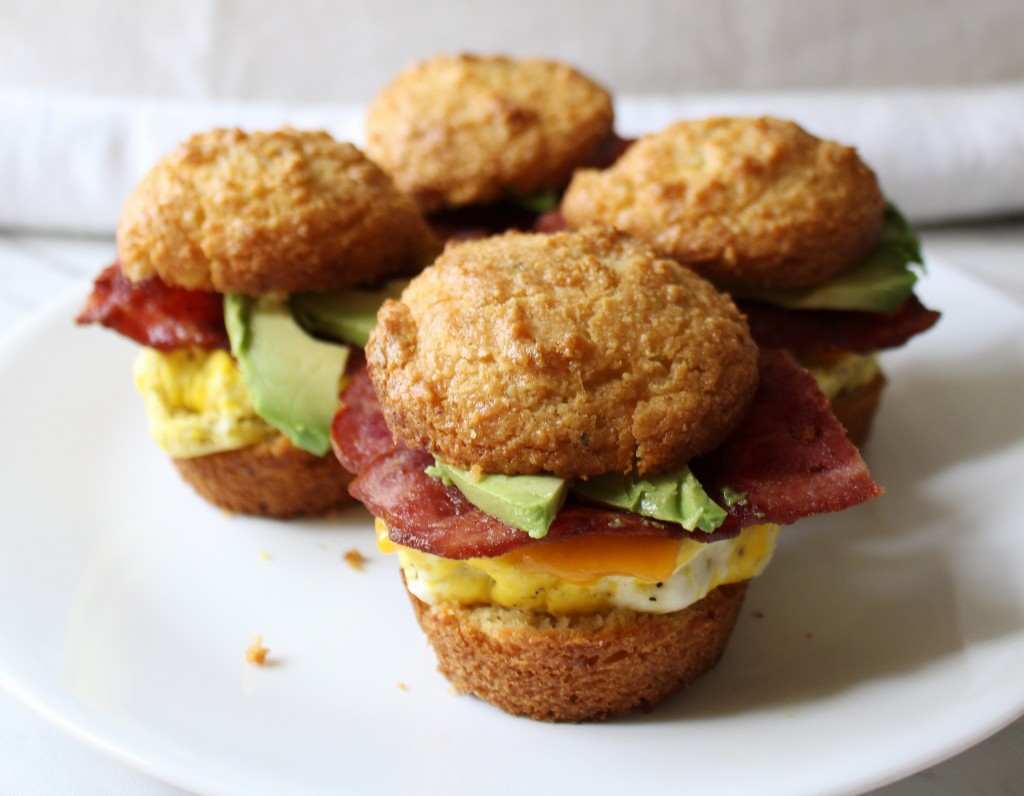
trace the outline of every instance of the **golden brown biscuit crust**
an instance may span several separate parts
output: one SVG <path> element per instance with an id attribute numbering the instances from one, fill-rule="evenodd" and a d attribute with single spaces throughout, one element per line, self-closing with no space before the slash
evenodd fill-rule
<path id="1" fill-rule="evenodd" d="M 874 173 L 864 164 L 854 149 L 810 135 L 793 122 L 771 118 L 715 118 L 680 122 L 636 142 L 610 169 L 577 171 L 563 199 L 562 212 L 571 227 L 600 222 L 628 231 L 722 285 L 737 283 L 765 286 L 794 287 L 820 283 L 858 263 L 879 240 L 884 218 L 884 199 Z"/>
<path id="2" fill-rule="evenodd" d="M 366 152 L 390 172 L 400 187 L 415 197 L 426 211 L 498 200 L 510 192 L 526 194 L 544 189 L 565 187 L 573 169 L 583 164 L 612 131 L 614 111 L 607 91 L 566 64 L 536 59 L 514 60 L 503 56 L 442 55 L 407 68 L 379 93 L 368 110 Z"/>
<path id="3" fill-rule="evenodd" d="M 757 353 L 744 319 L 730 300 L 690 270 L 655 255 L 648 246 L 614 230 L 593 228 L 579 232 L 548 235 L 517 233 L 454 245 L 409 285 L 400 301 L 384 304 L 366 350 L 369 371 L 391 430 L 410 446 L 427 448 L 448 464 L 507 474 L 549 472 L 566 478 L 635 470 L 643 474 L 671 469 L 718 445 L 744 414 L 757 382 Z"/>
<path id="4" fill-rule="evenodd" d="M 669 614 L 643 614 L 621 608 L 606 614 L 562 618 L 520 610 L 489 607 L 466 608 L 450 604 L 430 606 L 409 594 L 418 620 L 436 653 L 440 672 L 461 692 L 470 693 L 513 714 L 553 722 L 599 721 L 638 708 L 649 709 L 694 681 L 718 662 L 727 644 L 744 599 L 746 582 L 721 586 L 687 609 Z"/>
<path id="5" fill-rule="evenodd" d="M 295 447 L 281 434 L 266 442 L 235 450 L 191 458 L 171 459 L 181 475 L 204 499 L 232 513 L 280 518 L 322 514 L 351 502 L 347 487 L 354 476 L 344 470 L 333 455 L 318 457 Z"/>
<path id="6" fill-rule="evenodd" d="M 386 174 L 351 144 L 337 142 L 325 132 L 285 130 L 247 134 L 239 130 L 216 130 L 192 136 L 155 165 L 127 199 L 117 231 L 118 256 L 126 276 L 136 281 L 156 274 L 168 283 L 192 289 L 255 295 L 271 292 L 324 291 L 372 282 L 398 270 L 423 266 L 436 253 L 438 245 L 413 202 L 397 190 Z"/>

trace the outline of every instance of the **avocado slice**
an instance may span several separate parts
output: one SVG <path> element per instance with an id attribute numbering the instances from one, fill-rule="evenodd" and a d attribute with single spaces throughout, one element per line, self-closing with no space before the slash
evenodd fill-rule
<path id="1" fill-rule="evenodd" d="M 293 294 L 289 301 L 293 315 L 303 327 L 311 332 L 364 348 L 375 325 L 379 307 L 388 299 L 397 299 L 408 284 L 409 279 L 394 279 L 372 289 L 348 289 L 322 293 L 303 293 Z"/>
<path id="2" fill-rule="evenodd" d="M 646 479 L 620 474 L 611 474 L 569 481 L 549 475 L 527 475 L 475 474 L 434 459 L 436 463 L 425 470 L 427 474 L 455 487 L 472 503 L 483 511 L 537 538 L 544 537 L 569 491 L 580 498 L 656 519 L 680 524 L 688 530 L 715 531 L 726 518 L 727 512 L 711 499 L 686 465 L 673 472 Z"/>
<path id="3" fill-rule="evenodd" d="M 348 346 L 324 342 L 310 336 L 296 323 L 285 299 L 268 297 L 253 298 L 237 294 L 224 294 L 225 320 L 233 354 L 238 362 L 257 414 L 289 438 L 295 446 L 318 456 L 326 455 L 330 447 L 330 425 L 338 403 L 339 383 L 344 373 L 349 354 Z"/>
<path id="4" fill-rule="evenodd" d="M 542 538 L 547 532 L 566 496 L 568 484 L 566 480 L 549 475 L 518 475 L 486 474 L 476 475 L 470 471 L 452 466 L 435 460 L 435 464 L 425 470 L 428 475 L 442 480 L 447 485 L 454 485 L 472 503 L 486 513 L 528 533 L 533 538 Z"/>
<path id="5" fill-rule="evenodd" d="M 724 287 L 736 298 L 754 300 L 794 309 L 822 309 L 888 312 L 895 310 L 911 295 L 918 278 L 912 266 L 923 264 L 919 241 L 908 222 L 896 207 L 890 203 L 886 207 L 885 223 L 879 242 L 860 264 L 823 285 L 806 288 L 792 289 L 754 288 L 735 285 Z"/>
<path id="6" fill-rule="evenodd" d="M 573 494 L 585 499 L 604 504 L 656 519 L 676 523 L 691 531 L 697 529 L 710 533 L 718 528 L 728 513 L 709 497 L 687 465 L 675 471 L 645 479 L 634 476 L 616 473 L 575 480 L 570 487 Z"/>
<path id="7" fill-rule="evenodd" d="M 520 193 L 512 192 L 507 196 L 510 202 L 527 210 L 539 213 L 543 213 L 557 209 L 561 201 L 561 194 L 553 189 L 543 189 L 530 193 Z"/>

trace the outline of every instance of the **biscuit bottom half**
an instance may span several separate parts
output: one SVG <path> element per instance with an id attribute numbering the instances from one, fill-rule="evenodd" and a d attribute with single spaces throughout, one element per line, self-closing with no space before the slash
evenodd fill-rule
<path id="1" fill-rule="evenodd" d="M 347 487 L 353 476 L 344 470 L 333 455 L 316 456 L 293 446 L 287 438 L 279 434 L 269 440 L 241 448 L 196 457 L 172 459 L 181 476 L 202 497 L 214 505 L 233 513 L 280 518 L 322 514 L 351 502 Z"/>
<path id="2" fill-rule="evenodd" d="M 871 380 L 858 386 L 846 389 L 831 398 L 831 404 L 833 412 L 843 425 L 851 442 L 859 447 L 865 444 L 870 432 L 887 380 L 880 369 Z"/>
<path id="3" fill-rule="evenodd" d="M 522 547 L 497 557 L 451 560 L 392 543 L 386 524 L 376 521 L 380 551 L 398 554 L 404 582 L 420 625 L 436 654 L 439 669 L 458 691 L 472 694 L 512 714 L 550 722 L 600 721 L 636 708 L 650 709 L 715 666 L 723 653 L 742 604 L 748 581 L 764 572 L 775 549 L 779 526 L 772 524 L 748 526 L 733 538 L 711 542 L 650 536 L 583 535 Z"/>
<path id="4" fill-rule="evenodd" d="M 649 710 L 711 669 L 722 656 L 744 600 L 747 585 L 744 581 L 718 586 L 699 601 L 679 611 L 662 614 L 644 613 L 618 607 L 601 613 L 558 617 L 528 610 L 490 606 L 465 607 L 447 602 L 431 606 L 409 593 L 417 617 L 437 656 L 439 669 L 458 691 L 471 694 L 512 714 L 550 722 L 579 722 L 604 720 L 637 708 Z"/>
<path id="5" fill-rule="evenodd" d="M 347 488 L 352 479 L 332 453 L 321 457 L 299 449 L 257 414 L 237 362 L 228 351 L 190 348 L 164 352 L 142 347 L 132 368 L 136 387 L 143 399 L 150 433 L 156 443 L 169 455 L 184 480 L 209 502 L 232 513 L 280 518 L 321 514 L 351 501 Z"/>
<path id="6" fill-rule="evenodd" d="M 800 360 L 815 379 L 830 402 L 834 414 L 844 427 L 851 442 L 859 447 L 865 443 L 870 433 L 887 381 L 876 354 L 857 354 L 846 352 L 820 360 L 804 358 Z"/>

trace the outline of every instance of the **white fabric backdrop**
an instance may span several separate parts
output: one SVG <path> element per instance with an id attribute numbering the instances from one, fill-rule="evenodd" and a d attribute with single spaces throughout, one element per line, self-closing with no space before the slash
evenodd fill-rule
<path id="1" fill-rule="evenodd" d="M 514 3 L 464 0 L 286 0 L 46 0 L 0 0 L 0 229 L 111 234 L 125 195 L 147 168 L 186 135 L 215 125 L 324 127 L 346 140 L 361 140 L 361 110 L 378 89 L 406 64 L 438 52 L 463 50 L 541 55 L 573 63 L 609 87 L 617 99 L 620 131 L 631 134 L 657 129 L 677 118 L 715 113 L 772 113 L 797 119 L 815 133 L 855 145 L 879 174 L 885 189 L 917 223 L 1024 213 L 1024 2 L 1017 0 L 703 0 L 518 0 Z"/>
<path id="2" fill-rule="evenodd" d="M 658 129 L 679 118 L 725 113 L 770 113 L 795 119 L 817 134 L 855 145 L 879 175 L 884 191 L 917 223 L 1009 215 L 1024 212 L 1024 85 L 950 89 L 621 97 L 617 104 L 617 127 L 621 133 L 633 135 Z M 124 198 L 152 163 L 190 133 L 216 126 L 240 126 L 247 129 L 268 129 L 283 125 L 327 129 L 340 139 L 361 141 L 363 106 L 216 101 L 184 102 L 30 95 L 0 97 L 0 228 L 72 233 L 112 234 Z"/>
<path id="3" fill-rule="evenodd" d="M 0 88 L 188 99 L 241 99 L 304 102 L 364 102 L 403 65 L 439 51 L 466 50 L 542 55 L 573 62 L 620 94 L 637 94 L 835 87 L 915 86 L 997 82 L 1024 79 L 1024 2 L 1013 0 L 619 0 L 170 0 L 0 0 Z"/>

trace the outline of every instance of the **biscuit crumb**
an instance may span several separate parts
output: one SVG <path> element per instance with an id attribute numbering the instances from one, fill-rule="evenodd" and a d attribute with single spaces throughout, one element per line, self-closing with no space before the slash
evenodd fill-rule
<path id="1" fill-rule="evenodd" d="M 405 692 L 409 691 L 409 688 L 407 684 L 403 682 L 398 682 L 397 686 L 399 690 Z"/>
<path id="2" fill-rule="evenodd" d="M 268 561 L 272 560 L 272 556 L 269 552 L 265 550 L 259 551 L 259 556 L 261 560 Z"/>
<path id="3" fill-rule="evenodd" d="M 263 639 L 261 635 L 256 635 L 246 650 L 245 662 L 255 665 L 262 666 L 266 664 L 266 660 L 270 649 L 263 645 Z"/>
<path id="4" fill-rule="evenodd" d="M 353 569 L 357 571 L 362 571 L 368 559 L 357 549 L 353 548 L 344 553 L 343 558 L 346 563 Z"/>

